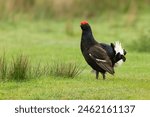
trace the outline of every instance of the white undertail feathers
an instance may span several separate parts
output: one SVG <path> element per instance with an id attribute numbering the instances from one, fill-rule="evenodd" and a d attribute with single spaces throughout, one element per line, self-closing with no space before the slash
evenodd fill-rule
<path id="1" fill-rule="evenodd" d="M 118 41 L 114 43 L 116 44 L 113 45 L 115 45 L 114 49 L 117 55 L 118 52 L 119 53 L 122 55 L 124 55 L 124 51 L 122 47 L 120 42 Z"/>
<path id="2" fill-rule="evenodd" d="M 122 47 L 121 43 L 118 41 L 114 43 L 116 44 L 113 45 L 115 45 L 114 49 L 116 53 L 117 56 L 117 53 L 121 53 L 119 54 L 124 55 L 124 49 Z M 116 63 L 115 62 L 115 67 L 120 66 L 122 65 L 123 61 L 122 59 L 120 60 Z"/>
<path id="3" fill-rule="evenodd" d="M 122 65 L 123 64 L 123 60 L 122 59 L 120 60 L 119 61 L 115 63 L 115 67 L 118 67 Z"/>

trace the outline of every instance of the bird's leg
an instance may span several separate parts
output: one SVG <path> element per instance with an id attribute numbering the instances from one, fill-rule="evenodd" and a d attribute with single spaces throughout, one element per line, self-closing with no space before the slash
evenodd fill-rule
<path id="1" fill-rule="evenodd" d="M 106 77 L 105 78 L 105 73 L 102 73 L 103 79 L 104 81 Z"/>
<path id="2" fill-rule="evenodd" d="M 100 72 L 96 71 L 96 79 L 98 79 L 99 75 L 99 73 Z"/>

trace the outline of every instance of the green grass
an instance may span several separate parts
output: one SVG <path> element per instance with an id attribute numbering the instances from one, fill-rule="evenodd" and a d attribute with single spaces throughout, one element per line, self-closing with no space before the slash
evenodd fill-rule
<path id="1" fill-rule="evenodd" d="M 6 22 L 0 22 L 0 56 L 5 52 L 5 56 L 10 62 L 12 57 L 21 53 L 30 57 L 32 62 L 36 66 L 39 62 L 43 65 L 48 64 L 53 64 L 54 61 L 63 61 L 68 63 L 72 62 L 79 63 L 80 66 L 84 68 L 84 70 L 81 74 L 77 76 L 72 79 L 54 75 L 48 76 L 42 76 L 39 78 L 32 78 L 29 80 L 20 82 L 12 81 L 0 81 L 0 99 L 58 99 L 56 100 L 63 99 L 150 99 L 150 63 L 149 61 L 150 57 L 150 53 L 140 53 L 131 49 L 129 45 L 141 35 L 143 31 L 149 30 L 149 22 L 150 16 L 142 15 L 138 20 L 134 26 L 126 26 L 124 19 L 117 20 L 119 21 L 114 20 L 108 23 L 108 22 L 102 19 L 94 19 L 89 21 L 92 26 L 94 34 L 98 41 L 106 42 L 108 43 L 113 42 L 116 40 L 120 40 L 127 49 L 127 61 L 120 68 L 116 68 L 115 71 L 116 72 L 114 76 L 107 74 L 105 82 L 100 75 L 99 80 L 95 80 L 95 74 L 91 74 L 91 68 L 87 65 L 82 56 L 80 50 L 80 40 L 81 30 L 79 24 L 81 19 L 78 19 L 71 21 L 73 30 L 72 35 L 68 34 L 67 30 L 66 28 L 68 24 L 64 21 L 36 21 Z"/>
<path id="2" fill-rule="evenodd" d="M 30 71 L 31 67 L 30 69 L 29 61 L 27 57 L 23 55 L 20 55 L 18 56 L 12 60 L 11 65 L 9 69 L 10 69 L 8 74 L 9 74 L 10 79 L 13 80 L 19 81 L 20 80 L 25 80 L 33 76 L 29 75 L 31 74 Z"/>
<path id="3" fill-rule="evenodd" d="M 61 76 L 59 77 L 73 78 L 79 75 L 84 69 L 82 67 L 81 69 L 79 65 L 76 64 L 78 63 L 71 63 L 73 62 L 67 63 L 69 62 L 65 63 L 67 62 L 56 60 L 58 61 L 53 61 L 55 62 L 51 63 L 53 65 L 49 65 L 50 67 L 51 68 L 47 67 L 49 68 L 45 68 L 50 70 L 49 75 L 53 75 L 58 77 Z"/>

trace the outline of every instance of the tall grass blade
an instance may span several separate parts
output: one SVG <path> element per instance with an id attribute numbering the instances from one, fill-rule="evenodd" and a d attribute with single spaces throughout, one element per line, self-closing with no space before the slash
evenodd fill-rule
<path id="1" fill-rule="evenodd" d="M 19 81 L 28 79 L 30 76 L 29 77 L 30 71 L 30 66 L 28 58 L 25 56 L 21 55 L 15 58 L 16 59 L 13 58 L 12 62 L 10 67 L 9 76 L 10 79 Z"/>

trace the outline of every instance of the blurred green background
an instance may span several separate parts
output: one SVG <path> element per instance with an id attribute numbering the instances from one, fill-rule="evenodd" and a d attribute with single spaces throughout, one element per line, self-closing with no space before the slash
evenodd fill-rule
<path id="1" fill-rule="evenodd" d="M 0 0 L 0 17 L 1 19 L 6 18 L 10 18 L 16 20 L 22 18 L 23 16 L 28 19 L 36 19 L 45 18 L 49 19 L 54 18 L 67 18 L 74 17 L 72 18 L 82 17 L 87 18 L 98 17 L 98 16 L 102 17 L 104 14 L 108 16 L 108 18 L 121 14 L 125 14 L 128 15 L 129 20 L 133 19 L 133 17 L 137 18 L 139 14 L 145 12 L 149 13 L 149 7 L 150 1 L 148 0 L 83 0 L 35 0 Z"/>
<path id="2" fill-rule="evenodd" d="M 75 29 L 78 22 L 78 27 L 80 21 L 85 19 L 94 25 L 96 24 L 96 26 L 93 26 L 93 30 L 103 33 L 104 31 L 100 29 L 107 28 L 105 33 L 110 33 L 111 38 L 116 37 L 116 39 L 112 39 L 112 41 L 117 40 L 125 41 L 125 47 L 132 51 L 149 52 L 150 50 L 150 44 L 149 40 L 150 38 L 149 34 L 150 30 L 149 26 L 150 24 L 150 0 L 83 0 L 29 0 L 0 0 L 0 18 L 1 22 L 7 21 L 10 23 L 18 23 L 14 25 L 20 25 L 19 22 L 26 21 L 30 22 L 35 21 L 51 22 L 55 21 L 58 23 L 64 23 L 64 27 L 59 26 L 65 30 L 65 34 L 70 35 L 74 37 L 77 32 L 73 29 Z M 105 36 L 101 34 L 98 38 L 104 39 L 107 43 L 107 34 Z M 97 25 L 98 29 L 94 29 Z M 106 24 L 108 26 L 102 26 Z M 119 29 L 121 32 L 117 32 Z M 136 47 L 134 46 L 136 43 Z M 55 26 L 55 27 L 60 28 Z M 76 29 L 79 30 L 81 29 Z"/>

